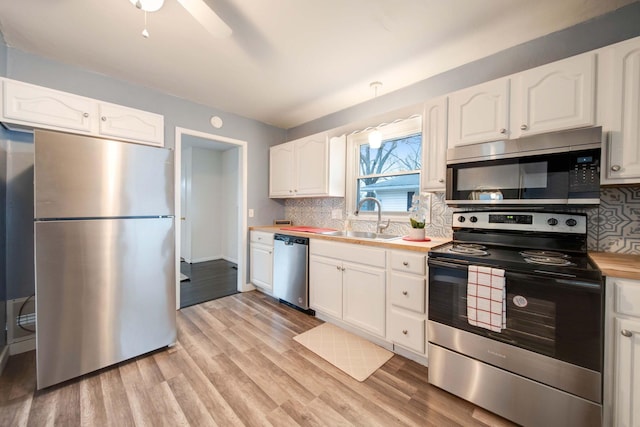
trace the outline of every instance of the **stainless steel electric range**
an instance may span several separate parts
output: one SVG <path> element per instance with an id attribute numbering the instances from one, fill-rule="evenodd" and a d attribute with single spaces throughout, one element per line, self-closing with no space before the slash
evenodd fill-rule
<path id="1" fill-rule="evenodd" d="M 511 211 L 468 211 L 455 213 L 453 220 L 454 237 L 452 243 L 435 248 L 429 252 L 429 297 L 428 302 L 429 382 L 506 418 L 527 426 L 600 426 L 602 406 L 603 322 L 604 288 L 601 273 L 589 260 L 586 249 L 587 219 L 585 214 Z M 504 327 L 492 330 L 470 324 L 469 316 L 475 319 L 476 313 L 469 314 L 468 287 L 470 281 L 469 270 L 475 272 L 478 267 L 486 267 L 504 277 L 502 295 Z"/>

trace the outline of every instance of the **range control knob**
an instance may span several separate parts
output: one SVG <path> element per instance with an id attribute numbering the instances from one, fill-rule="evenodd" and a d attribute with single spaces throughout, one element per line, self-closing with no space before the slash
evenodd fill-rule
<path id="1" fill-rule="evenodd" d="M 547 224 L 551 226 L 554 226 L 558 224 L 558 220 L 555 218 L 550 218 L 547 220 Z"/>
<path id="2" fill-rule="evenodd" d="M 566 223 L 567 226 L 572 227 L 576 225 L 577 225 L 577 221 L 575 219 L 571 218 L 569 219 L 567 219 L 565 223 Z"/>
<path id="3" fill-rule="evenodd" d="M 475 223 L 479 220 L 478 219 L 476 216 L 471 216 L 470 218 L 470 222 Z"/>
<path id="4" fill-rule="evenodd" d="M 461 223 L 465 222 L 466 218 L 463 216 L 459 216 L 458 219 L 459 222 Z"/>

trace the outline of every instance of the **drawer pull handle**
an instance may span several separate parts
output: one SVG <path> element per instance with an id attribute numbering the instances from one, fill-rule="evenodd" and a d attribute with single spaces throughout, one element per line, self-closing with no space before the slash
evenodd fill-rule
<path id="1" fill-rule="evenodd" d="M 403 293 L 402 294 L 406 296 L 408 293 L 406 290 L 401 292 Z"/>
<path id="2" fill-rule="evenodd" d="M 88 118 L 89 117 L 89 113 L 85 112 L 83 113 L 83 117 Z"/>
<path id="3" fill-rule="evenodd" d="M 615 172 L 617 172 L 621 170 L 621 166 L 619 165 L 613 165 L 612 167 L 611 165 L 611 170 Z"/>
<path id="4" fill-rule="evenodd" d="M 525 124 L 522 124 L 520 128 L 522 130 L 527 130 L 528 128 L 529 127 Z"/>
<path id="5" fill-rule="evenodd" d="M 404 261 L 403 264 L 404 266 L 408 266 L 410 264 L 406 261 Z"/>
<path id="6" fill-rule="evenodd" d="M 336 266 L 337 270 L 341 270 L 341 267 L 340 266 Z"/>
<path id="7" fill-rule="evenodd" d="M 409 332 L 405 329 L 401 331 L 403 332 L 402 333 L 405 335 L 409 334 L 407 333 Z"/>
<path id="8" fill-rule="evenodd" d="M 631 331 L 623 329 L 622 331 L 621 329 L 621 335 L 625 336 L 626 337 L 630 337 L 634 334 Z"/>

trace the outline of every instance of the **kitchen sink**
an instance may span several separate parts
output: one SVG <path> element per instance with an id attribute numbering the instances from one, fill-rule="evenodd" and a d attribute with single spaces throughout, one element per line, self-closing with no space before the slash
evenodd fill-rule
<path id="1" fill-rule="evenodd" d="M 334 231 L 332 232 L 320 233 L 324 235 L 343 237 L 360 239 L 383 240 L 391 240 L 396 239 L 402 237 L 398 235 L 385 234 L 381 234 L 373 232 L 357 231 Z"/>

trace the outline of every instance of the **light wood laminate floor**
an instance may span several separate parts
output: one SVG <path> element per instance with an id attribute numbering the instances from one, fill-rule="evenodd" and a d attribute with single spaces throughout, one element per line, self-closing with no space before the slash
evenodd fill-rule
<path id="1" fill-rule="evenodd" d="M 35 352 L 12 356 L 0 380 L 0 426 L 242 426 L 350 426 L 508 426 L 512 424 L 427 383 L 427 368 L 396 355 L 364 382 L 358 382 L 294 341 L 294 336 L 322 322 L 285 306 L 265 295 L 257 291 L 229 296 L 178 311 L 178 342 L 175 347 L 159 351 L 39 392 L 35 391 Z"/>

